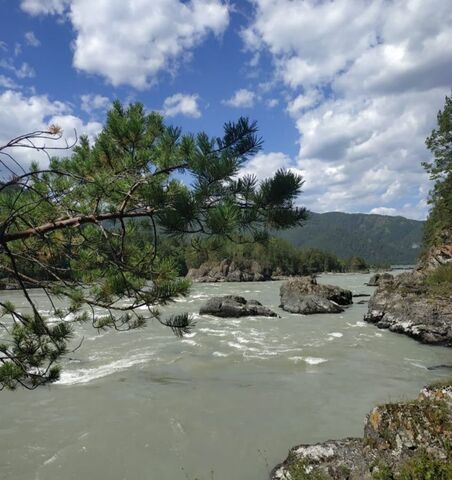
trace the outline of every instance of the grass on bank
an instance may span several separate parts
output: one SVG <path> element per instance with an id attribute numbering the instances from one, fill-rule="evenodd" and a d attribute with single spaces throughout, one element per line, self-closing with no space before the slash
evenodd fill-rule
<path id="1" fill-rule="evenodd" d="M 452 264 L 446 264 L 438 267 L 428 275 L 426 279 L 426 283 L 429 287 L 432 292 L 439 295 L 444 296 L 452 296 Z"/>

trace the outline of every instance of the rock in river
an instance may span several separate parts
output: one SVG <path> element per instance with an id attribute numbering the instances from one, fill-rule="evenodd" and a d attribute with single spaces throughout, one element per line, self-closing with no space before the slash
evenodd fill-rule
<path id="1" fill-rule="evenodd" d="M 259 302 L 255 300 L 247 300 L 243 297 L 231 295 L 227 295 L 225 296 L 218 296 L 210 298 L 200 309 L 200 314 L 207 314 L 219 317 L 231 317 L 254 316 L 262 316 L 275 317 L 278 315 L 268 308 L 264 306 Z"/>
<path id="2" fill-rule="evenodd" d="M 318 284 L 315 277 L 308 276 L 306 277 L 300 277 L 291 279 L 282 285 L 280 291 L 280 296 L 281 308 L 292 313 L 310 314 L 319 313 L 338 313 L 343 311 L 342 305 L 347 305 L 352 304 L 352 292 L 336 286 Z"/>
<path id="3" fill-rule="evenodd" d="M 205 262 L 198 268 L 191 268 L 186 276 L 194 282 L 202 283 L 211 282 L 238 282 L 271 280 L 271 273 L 267 269 L 263 267 L 256 261 L 252 261 L 244 260 L 240 262 L 233 261 L 225 259 L 220 262 Z"/>

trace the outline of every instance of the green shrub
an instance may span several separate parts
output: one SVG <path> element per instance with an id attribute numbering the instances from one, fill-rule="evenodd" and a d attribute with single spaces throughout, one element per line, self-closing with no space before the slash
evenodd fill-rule
<path id="1" fill-rule="evenodd" d="M 452 460 L 443 461 L 430 457 L 426 451 L 422 451 L 404 463 L 400 469 L 398 478 L 401 480 L 450 480 L 452 477 Z"/>
<path id="2" fill-rule="evenodd" d="M 435 294 L 444 295 L 451 295 L 452 285 L 452 264 L 445 265 L 438 266 L 433 272 L 432 271 L 426 279 L 426 283 Z"/>

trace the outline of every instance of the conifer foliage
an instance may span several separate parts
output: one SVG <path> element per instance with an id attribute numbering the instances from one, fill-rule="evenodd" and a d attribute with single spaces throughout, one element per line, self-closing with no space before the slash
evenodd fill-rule
<path id="1" fill-rule="evenodd" d="M 433 155 L 432 161 L 424 163 L 423 166 L 430 175 L 430 179 L 433 180 L 434 184 L 429 197 L 429 202 L 432 207 L 425 226 L 425 247 L 429 248 L 434 245 L 452 241 L 452 96 L 446 96 L 443 110 L 439 111 L 437 117 L 437 126 L 426 140 L 427 147 Z"/>
<path id="2" fill-rule="evenodd" d="M 238 177 L 238 172 L 245 162 L 262 147 L 256 124 L 244 118 L 225 124 L 223 138 L 210 138 L 204 133 L 183 136 L 180 129 L 166 126 L 160 114 L 146 112 L 140 103 L 124 107 L 117 101 L 108 114 L 105 126 L 92 145 L 82 136 L 69 157 L 51 157 L 50 139 L 60 137 L 62 133 L 57 126 L 18 137 L 0 148 L 3 181 L 0 185 L 0 277 L 20 287 L 29 307 L 19 310 L 1 294 L 0 388 L 14 389 L 19 385 L 31 389 L 59 378 L 61 357 L 68 353 L 76 322 L 91 322 L 95 329 L 113 328 L 120 331 L 143 327 L 149 319 L 153 319 L 172 329 L 177 336 L 190 331 L 193 324 L 189 314 L 164 319 L 157 307 L 189 292 L 189 282 L 177 276 L 174 262 L 158 252 L 162 234 L 188 238 L 195 242 L 198 236 L 239 241 L 244 238 L 263 239 L 267 231 L 299 225 L 306 217 L 306 209 L 294 206 L 303 182 L 299 175 L 282 170 L 260 184 L 254 176 Z M 48 152 L 50 164 L 44 169 L 33 163 L 28 172 L 14 159 L 14 151 L 19 147 Z M 52 307 L 49 313 L 43 314 L 30 292 L 34 286 L 44 290 Z"/>

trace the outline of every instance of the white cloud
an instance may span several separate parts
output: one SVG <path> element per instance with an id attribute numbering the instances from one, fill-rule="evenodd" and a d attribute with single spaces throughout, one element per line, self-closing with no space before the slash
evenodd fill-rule
<path id="1" fill-rule="evenodd" d="M 270 108 L 274 108 L 279 105 L 279 100 L 276 98 L 271 98 L 266 101 L 266 105 Z"/>
<path id="2" fill-rule="evenodd" d="M 288 105 L 287 110 L 291 116 L 295 117 L 299 116 L 301 112 L 314 106 L 322 100 L 322 96 L 317 89 L 308 89 L 307 91 L 299 95 L 290 101 Z"/>
<path id="3" fill-rule="evenodd" d="M 8 90 L 0 94 L 0 144 L 3 145 L 11 139 L 19 135 L 36 130 L 46 130 L 50 124 L 56 124 L 63 128 L 64 135 L 62 140 L 54 145 L 65 146 L 64 140 L 71 144 L 75 139 L 74 128 L 79 136 L 84 133 L 92 139 L 101 130 L 101 124 L 96 122 L 85 123 L 79 118 L 73 115 L 69 106 L 63 102 L 53 101 L 44 95 L 36 95 L 28 97 L 19 92 Z M 25 168 L 33 159 L 45 166 L 49 160 L 44 153 L 26 149 L 16 149 L 8 151 Z M 17 167 L 12 164 L 3 154 L 0 159 L 7 162 L 17 173 Z M 0 175 L 9 174 L 1 164 L 0 166 Z M 58 151 L 57 154 L 63 155 L 68 152 Z"/>
<path id="4" fill-rule="evenodd" d="M 18 88 L 15 82 L 10 78 L 6 76 L 0 74 L 0 87 L 2 88 L 13 89 Z"/>
<path id="5" fill-rule="evenodd" d="M 173 69 L 178 62 L 190 57 L 190 52 L 210 33 L 221 35 L 229 24 L 229 5 L 221 0 L 137 0 L 130 2 L 119 0 L 100 0 L 95 2 L 91 0 L 49 1 L 41 2 L 26 0 L 22 2 L 22 9 L 32 14 L 61 14 L 68 4 L 67 11 L 75 33 L 73 66 L 81 71 L 101 75 L 114 85 L 128 84 L 140 89 L 145 88 L 154 83 L 159 72 Z"/>
<path id="6" fill-rule="evenodd" d="M 21 67 L 16 67 L 11 59 L 0 59 L 0 68 L 13 72 L 16 76 L 21 79 L 27 78 L 31 78 L 35 76 L 34 70 L 28 63 L 24 62 L 19 66 Z"/>
<path id="7" fill-rule="evenodd" d="M 397 211 L 395 208 L 385 207 L 378 207 L 371 209 L 369 213 L 372 214 L 385 215 L 394 216 L 398 215 Z"/>
<path id="8" fill-rule="evenodd" d="M 70 2 L 70 0 L 21 0 L 21 6 L 22 10 L 32 15 L 49 14 L 62 14 L 67 6 Z"/>
<path id="9" fill-rule="evenodd" d="M 28 32 L 26 32 L 24 36 L 26 41 L 27 45 L 34 47 L 37 47 L 41 45 L 41 43 L 37 37 L 35 36 L 34 32 L 30 31 Z"/>
<path id="10" fill-rule="evenodd" d="M 289 169 L 297 173 L 301 174 L 302 172 L 294 166 L 293 162 L 289 156 L 281 152 L 270 152 L 266 153 L 260 152 L 250 159 L 240 171 L 240 176 L 249 174 L 254 175 L 260 180 L 267 178 L 272 177 L 278 169 Z"/>
<path id="11" fill-rule="evenodd" d="M 231 98 L 227 100 L 223 100 L 222 103 L 228 106 L 238 108 L 248 108 L 253 107 L 254 103 L 256 99 L 256 94 L 250 90 L 244 89 L 240 89 L 235 92 Z"/>
<path id="12" fill-rule="evenodd" d="M 164 116 L 172 117 L 178 115 L 182 115 L 190 117 L 197 118 L 201 117 L 201 112 L 198 105 L 199 96 L 194 94 L 192 95 L 178 93 L 169 97 L 164 100 L 163 108 L 162 112 Z"/>
<path id="13" fill-rule="evenodd" d="M 103 111 L 108 108 L 111 102 L 108 97 L 97 94 L 85 94 L 81 96 L 81 109 L 87 113 L 91 114 L 96 111 Z"/>
<path id="14" fill-rule="evenodd" d="M 436 113 L 442 106 L 452 84 L 452 11 L 444 0 L 392 0 L 337 0 L 333 2 L 320 2 L 316 0 L 254 0 L 255 18 L 242 35 L 248 50 L 261 52 L 264 48 L 271 53 L 275 67 L 275 76 L 280 86 L 292 92 L 287 108 L 299 132 L 300 149 L 296 165 L 305 172 L 305 192 L 301 200 L 316 211 L 339 210 L 368 212 L 377 207 L 418 218 L 425 217 L 427 210 L 425 198 L 430 184 L 420 164 L 430 157 L 423 141 L 435 125 Z"/>
<path id="15" fill-rule="evenodd" d="M 23 62 L 19 68 L 14 70 L 17 77 L 21 79 L 26 78 L 31 78 L 35 76 L 35 72 L 33 68 L 27 63 Z"/>

